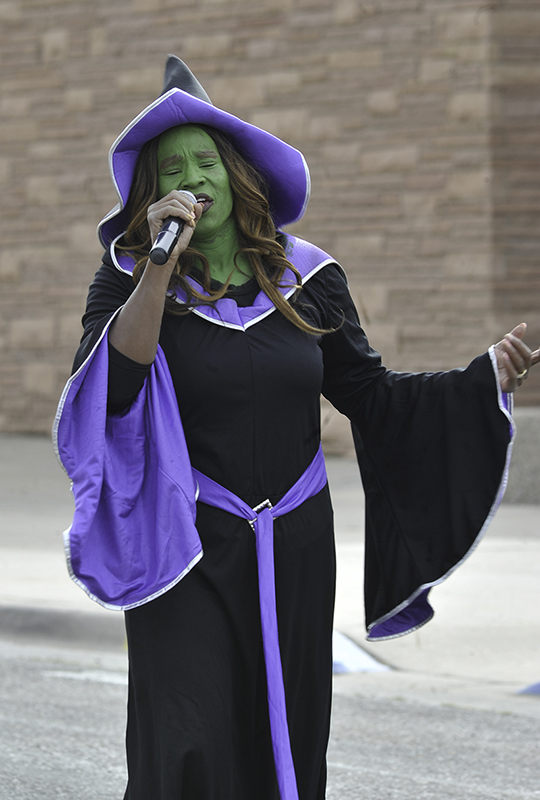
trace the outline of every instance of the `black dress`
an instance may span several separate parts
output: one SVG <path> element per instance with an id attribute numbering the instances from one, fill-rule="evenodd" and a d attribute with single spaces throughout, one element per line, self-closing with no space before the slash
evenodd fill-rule
<path id="1" fill-rule="evenodd" d="M 317 327 L 337 329 L 319 338 L 302 332 L 276 311 L 243 332 L 223 327 L 194 314 L 164 316 L 160 339 L 172 376 L 193 466 L 254 506 L 268 498 L 275 504 L 309 466 L 320 444 L 320 392 L 355 423 L 360 456 L 366 472 L 368 509 L 379 529 L 366 543 L 372 555 L 368 616 L 387 612 L 396 597 L 455 564 L 471 545 L 471 524 L 457 538 L 432 528 L 450 513 L 456 514 L 453 476 L 435 499 L 438 508 L 428 510 L 412 534 L 403 530 L 399 519 L 421 514 L 432 485 L 442 483 L 451 469 L 455 447 L 476 427 L 485 407 L 494 405 L 495 383 L 488 355 L 466 372 L 405 376 L 385 370 L 361 329 L 341 269 L 329 264 L 307 282 L 295 305 L 300 314 Z M 205 556 L 179 584 L 159 598 L 126 613 L 130 668 L 127 744 L 129 779 L 125 800 L 279 800 L 270 739 L 253 531 L 245 521 L 199 502 L 196 520 Z M 324 800 L 326 779 L 325 757 L 330 721 L 332 657 L 331 646 L 335 580 L 335 560 L 331 501 L 327 487 L 275 523 L 275 560 L 278 621 L 291 742 L 300 800 Z M 507 427 L 491 411 L 486 441 L 495 439 L 490 452 L 479 453 L 474 440 L 459 479 L 475 495 L 473 517 L 479 531 L 496 495 L 508 440 Z M 85 334 L 74 366 L 85 359 L 108 319 L 133 291 L 132 279 L 105 262 L 91 286 L 84 321 Z M 120 413 L 138 391 L 147 371 L 110 347 L 109 404 L 111 413 Z M 259 289 L 253 280 L 228 292 L 239 305 L 251 305 Z M 471 415 L 475 418 L 453 439 L 447 431 Z M 480 464 L 488 473 L 481 486 L 469 480 Z M 461 396 L 478 395 L 463 414 Z M 384 547 L 390 547 L 391 567 L 385 563 Z M 401 577 L 395 587 L 395 564 Z"/>

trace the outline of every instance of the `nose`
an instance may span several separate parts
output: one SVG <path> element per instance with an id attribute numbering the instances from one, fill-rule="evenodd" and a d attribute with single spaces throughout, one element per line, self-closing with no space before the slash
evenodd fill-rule
<path id="1" fill-rule="evenodd" d="M 204 175 L 198 165 L 186 163 L 183 176 L 182 177 L 182 184 L 181 188 L 187 189 L 191 191 L 196 188 L 200 188 L 204 183 Z"/>

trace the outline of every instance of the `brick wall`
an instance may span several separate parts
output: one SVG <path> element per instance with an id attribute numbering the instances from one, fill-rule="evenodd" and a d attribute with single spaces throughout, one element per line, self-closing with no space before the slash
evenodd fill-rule
<path id="1" fill-rule="evenodd" d="M 394 369 L 417 370 L 463 366 L 527 312 L 537 333 L 536 216 L 538 163 L 535 151 L 540 84 L 534 38 L 539 22 L 533 5 L 514 0 L 498 5 L 449 0 L 75 0 L 0 0 L 0 431 L 48 431 L 77 344 L 86 289 L 101 258 L 94 226 L 116 201 L 108 175 L 106 152 L 122 128 L 159 93 L 166 54 L 171 51 L 187 61 L 217 105 L 273 132 L 304 151 L 313 174 L 312 200 L 304 220 L 291 229 L 333 253 L 346 269 L 371 340 Z M 531 378 L 524 401 L 540 403 L 540 379 Z"/>

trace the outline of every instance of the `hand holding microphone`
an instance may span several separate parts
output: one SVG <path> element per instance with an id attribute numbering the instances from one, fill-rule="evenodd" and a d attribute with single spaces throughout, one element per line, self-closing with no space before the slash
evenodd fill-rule
<path id="1" fill-rule="evenodd" d="M 175 216 L 168 216 L 163 222 L 162 226 L 150 251 L 149 257 L 154 264 L 161 265 L 166 264 L 170 257 L 185 226 L 185 221 L 179 217 Z M 182 190 L 181 194 L 185 195 L 194 206 L 197 202 L 196 198 L 190 191 Z"/>

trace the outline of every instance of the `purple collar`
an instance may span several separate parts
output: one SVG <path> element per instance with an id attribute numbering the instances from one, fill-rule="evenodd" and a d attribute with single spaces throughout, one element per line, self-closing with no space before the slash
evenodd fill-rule
<path id="1" fill-rule="evenodd" d="M 262 290 L 258 294 L 252 306 L 238 307 L 235 300 L 228 298 L 223 298 L 211 306 L 201 306 L 193 308 L 193 313 L 221 326 L 243 331 L 260 321 L 276 310 L 274 304 Z M 287 234 L 286 256 L 299 272 L 304 284 L 323 267 L 336 261 L 328 253 L 306 241 Z M 110 248 L 110 254 L 117 269 L 128 274 L 133 274 L 133 261 L 128 255 L 117 252 L 114 241 Z M 284 283 L 291 286 L 279 289 L 285 298 L 291 297 L 297 289 L 293 273 L 289 269 L 284 275 Z M 179 303 L 185 303 L 186 297 L 181 289 L 176 289 L 176 298 Z M 207 294 L 192 278 L 187 279 L 200 292 Z"/>

